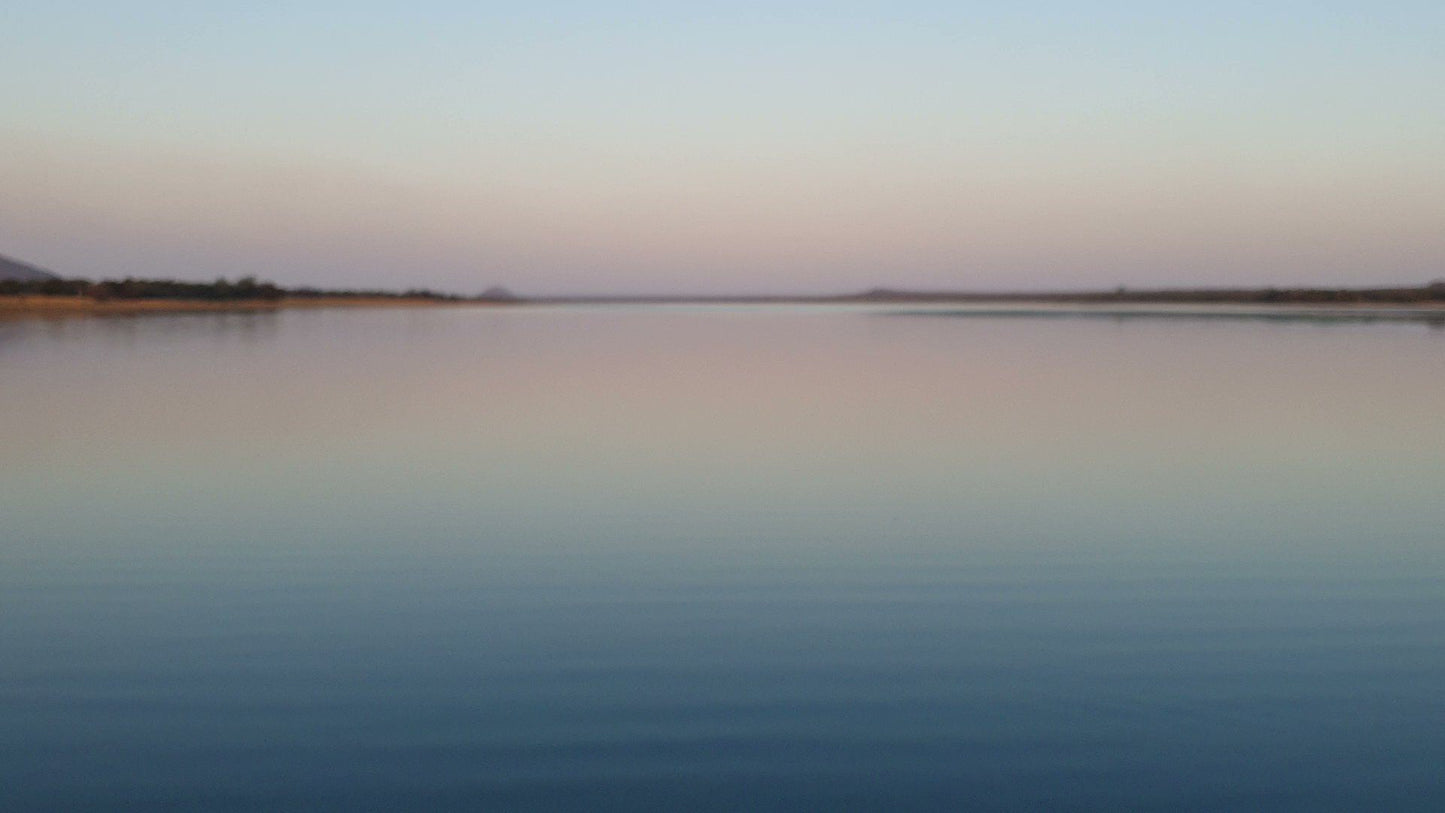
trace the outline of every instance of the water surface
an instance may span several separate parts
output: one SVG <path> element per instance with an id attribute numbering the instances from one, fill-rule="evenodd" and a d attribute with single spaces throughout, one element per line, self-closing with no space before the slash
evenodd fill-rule
<path id="1" fill-rule="evenodd" d="M 854 308 L 577 308 L 329 311 L 0 322 L 0 806 L 17 809 L 160 807 L 351 809 L 510 807 L 557 809 L 1353 808 L 1438 809 L 1445 789 L 1445 430 L 1445 333 L 1422 324 L 1188 319 L 919 318 Z"/>

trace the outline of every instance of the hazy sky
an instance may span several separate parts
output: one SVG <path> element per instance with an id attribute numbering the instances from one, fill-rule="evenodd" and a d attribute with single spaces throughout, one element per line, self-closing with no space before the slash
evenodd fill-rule
<path id="1" fill-rule="evenodd" d="M 845 291 L 874 286 L 977 289 L 1147 285 L 1420 283 L 1445 274 L 1445 2 L 786 3 L 96 2 L 0 2 L 0 252 L 72 275 L 202 278 L 255 274 L 287 284 L 430 286 L 469 292 L 500 282 L 522 293 L 597 292 Z"/>

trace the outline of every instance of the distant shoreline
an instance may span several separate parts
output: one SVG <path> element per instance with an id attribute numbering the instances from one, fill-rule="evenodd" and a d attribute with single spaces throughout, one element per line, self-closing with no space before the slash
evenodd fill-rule
<path id="1" fill-rule="evenodd" d="M 1143 306 L 1166 305 L 1294 307 L 1445 307 L 1445 280 L 1423 286 L 1376 288 L 1174 288 L 1020 292 L 1016 291 L 975 292 L 965 291 L 938 291 L 876 288 L 860 293 L 828 295 L 595 296 L 551 296 L 524 299 L 532 304 L 782 304 L 973 305 L 1062 305 Z"/>
<path id="2" fill-rule="evenodd" d="M 167 299 L 138 299 L 100 300 L 86 296 L 0 295 L 0 318 L 46 317 L 50 318 L 187 313 L 251 313 L 298 309 L 399 307 L 425 307 L 498 304 L 489 301 L 396 297 L 285 297 L 278 299 L 251 299 L 218 301 Z"/>
<path id="3" fill-rule="evenodd" d="M 910 314 L 1002 316 L 1040 315 L 1157 316 L 1253 316 L 1268 317 L 1445 320 L 1445 298 L 1438 284 L 1417 289 L 1305 289 L 1277 292 L 1272 289 L 1220 289 L 1124 291 L 1063 293 L 992 293 L 872 291 L 863 294 L 811 296 L 561 296 L 521 298 L 460 298 L 432 295 L 312 294 L 228 299 L 128 298 L 108 299 L 84 295 L 0 294 L 0 319 L 33 317 L 50 318 L 195 313 L 262 313 L 293 309 L 464 306 L 508 307 L 673 305 L 678 306 L 774 305 L 785 306 L 870 306 Z"/>

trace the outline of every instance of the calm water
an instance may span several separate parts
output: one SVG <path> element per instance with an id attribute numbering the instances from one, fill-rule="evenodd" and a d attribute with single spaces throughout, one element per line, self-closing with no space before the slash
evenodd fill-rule
<path id="1" fill-rule="evenodd" d="M 1440 809 L 1445 786 L 1445 331 L 1423 325 L 1171 319 L 920 318 L 857 310 L 678 308 L 384 310 L 0 323 L 0 806 L 8 809 L 159 808 L 375 809 L 461 807 L 564 809 L 1347 808 Z"/>

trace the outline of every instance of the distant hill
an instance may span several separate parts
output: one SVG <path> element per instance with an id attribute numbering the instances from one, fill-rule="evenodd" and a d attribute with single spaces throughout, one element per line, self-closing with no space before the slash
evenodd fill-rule
<path id="1" fill-rule="evenodd" d="M 41 281 L 60 278 L 56 274 L 0 255 L 0 281 Z"/>
<path id="2" fill-rule="evenodd" d="M 493 286 L 482 292 L 477 298 L 479 300 L 501 302 L 512 302 L 519 301 L 520 298 L 507 289 L 501 286 Z"/>

